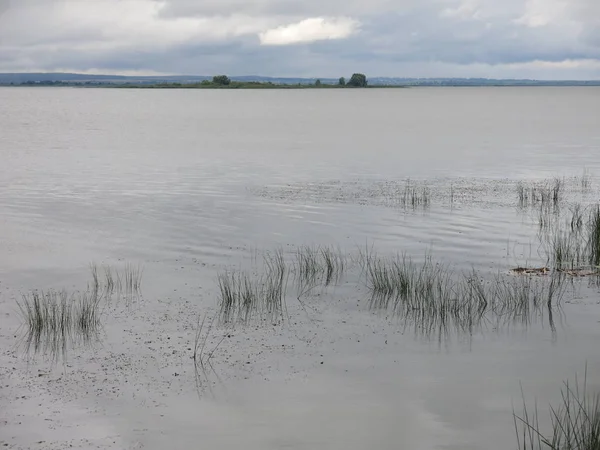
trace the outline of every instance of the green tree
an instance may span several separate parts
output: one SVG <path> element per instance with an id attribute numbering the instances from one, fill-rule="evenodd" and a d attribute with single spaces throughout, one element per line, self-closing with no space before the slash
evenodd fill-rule
<path id="1" fill-rule="evenodd" d="M 228 76 L 224 75 L 216 75 L 218 76 L 214 76 L 212 81 L 214 84 L 221 85 L 229 85 L 231 82 L 230 78 Z"/>
<path id="2" fill-rule="evenodd" d="M 359 87 L 367 87 L 367 79 L 365 75 L 360 73 L 354 73 L 350 79 L 347 84 L 348 86 Z"/>
<path id="3" fill-rule="evenodd" d="M 318 87 L 322 86 L 320 85 L 322 84 L 320 79 L 317 79 L 315 82 L 315 86 Z"/>
<path id="4" fill-rule="evenodd" d="M 338 83 L 340 86 L 344 86 L 346 85 L 346 81 L 344 77 L 340 77 Z"/>

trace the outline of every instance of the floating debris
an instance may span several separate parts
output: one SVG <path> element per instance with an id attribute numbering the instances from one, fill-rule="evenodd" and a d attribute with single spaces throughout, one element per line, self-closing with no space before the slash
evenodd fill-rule
<path id="1" fill-rule="evenodd" d="M 518 268 L 511 269 L 511 272 L 516 274 L 531 275 L 537 275 L 539 276 L 546 275 L 550 273 L 550 269 L 548 267 L 532 268 L 520 267 L 516 267 Z"/>
<path id="2" fill-rule="evenodd" d="M 575 268 L 573 269 L 558 269 L 558 271 L 567 275 L 574 277 L 583 277 L 596 276 L 600 275 L 600 271 L 598 269 L 582 268 Z"/>

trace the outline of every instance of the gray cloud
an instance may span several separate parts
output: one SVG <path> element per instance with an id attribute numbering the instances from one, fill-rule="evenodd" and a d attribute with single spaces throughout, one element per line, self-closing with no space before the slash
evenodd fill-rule
<path id="1" fill-rule="evenodd" d="M 239 0 L 0 0 L 0 71 L 66 70 L 75 71 L 103 70 L 121 73 L 131 71 L 200 74 L 226 73 L 292 76 L 337 76 L 359 71 L 372 75 L 407 76 L 464 76 L 560 78 L 600 78 L 600 3 L 596 0 L 373 0 L 256 0 L 251 2 Z"/>

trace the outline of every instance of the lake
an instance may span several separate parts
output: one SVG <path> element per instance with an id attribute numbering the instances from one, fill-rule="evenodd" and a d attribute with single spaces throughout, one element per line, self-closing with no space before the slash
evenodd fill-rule
<path id="1" fill-rule="evenodd" d="M 578 204 L 586 213 L 600 198 L 600 87 L 345 89 L 341 90 L 175 90 L 40 88 L 0 88 L 0 389 L 0 441 L 10 448 L 188 449 L 199 446 L 226 450 L 243 444 L 246 449 L 504 449 L 517 447 L 513 418 L 522 408 L 521 388 L 531 406 L 537 398 L 542 426 L 548 426 L 548 405 L 560 402 L 562 381 L 587 374 L 587 389 L 600 391 L 600 298 L 597 277 L 569 277 L 551 320 L 543 307 L 512 320 L 494 310 L 474 325 L 427 329 L 410 314 L 372 307 L 372 290 L 364 254 L 389 262 L 400 253 L 419 266 L 430 259 L 457 281 L 474 272 L 488 284 L 522 282 L 523 276 L 511 274 L 511 268 L 548 266 L 556 229 L 566 226 Z M 64 290 L 74 293 L 90 290 L 90 264 L 116 271 L 135 266 L 143 270 L 141 292 L 125 301 L 102 299 L 102 327 L 96 344 L 75 346 L 59 357 L 23 351 L 23 318 L 18 305 L 34 291 Z M 286 261 L 285 314 L 236 324 L 209 319 L 219 314 L 220 284 L 227 274 L 246 273 L 256 282 L 266 271 L 262 256 L 280 253 Z M 298 288 L 293 276 L 299 253 L 331 247 L 345 262 L 337 282 Z M 193 357 L 199 318 L 208 317 L 202 331 L 211 369 L 197 373 Z M 536 195 L 560 182 L 560 196 L 548 210 Z M 550 275 L 531 277 L 532 285 L 548 287 Z M 541 220 L 555 220 L 554 235 L 541 225 Z"/>

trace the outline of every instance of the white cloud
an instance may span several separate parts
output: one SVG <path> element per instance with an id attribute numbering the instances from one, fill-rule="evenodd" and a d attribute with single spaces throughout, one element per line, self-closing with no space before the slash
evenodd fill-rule
<path id="1" fill-rule="evenodd" d="M 479 0 L 464 0 L 457 5 L 453 7 L 449 7 L 442 10 L 441 15 L 447 17 L 456 17 L 462 19 L 475 19 L 479 18 L 479 12 L 480 4 Z"/>
<path id="2" fill-rule="evenodd" d="M 262 45 L 286 45 L 311 42 L 322 40 L 340 39 L 347 38 L 358 30 L 359 22 L 353 19 L 344 17 L 338 18 L 329 18 L 318 17 L 314 18 L 308 18 L 296 23 L 281 26 L 259 33 L 260 41 Z"/>
<path id="3" fill-rule="evenodd" d="M 45 3 L 26 2 L 23 6 L 9 9 L 1 24 L 0 37 L 4 46 L 41 46 L 52 49 L 58 44 L 74 50 L 102 50 L 118 48 L 134 48 L 140 50 L 166 48 L 191 42 L 203 42 L 221 40 L 256 33 L 276 23 L 273 19 L 232 14 L 225 16 L 177 17 L 162 17 L 160 13 L 167 3 L 145 0 L 96 0 L 92 1 L 68 0 L 57 2 L 50 0 Z M 23 26 L 23 23 L 35 23 L 35 27 Z"/>
<path id="4" fill-rule="evenodd" d="M 525 25 L 532 28 L 543 27 L 564 20 L 570 4 L 564 0 L 527 0 L 525 6 L 525 12 L 521 17 L 516 20 L 516 23 Z"/>
<path id="5" fill-rule="evenodd" d="M 472 76 L 496 76 L 583 77 L 600 78 L 597 63 L 600 59 L 600 0 L 348 0 L 0 0 L 0 71 L 99 71 L 103 73 L 177 73 L 210 75 L 215 73 L 276 75 L 337 76 L 358 71 L 371 75 Z"/>

